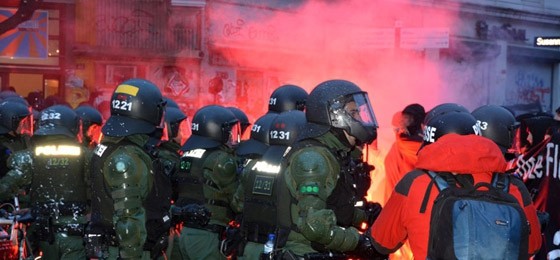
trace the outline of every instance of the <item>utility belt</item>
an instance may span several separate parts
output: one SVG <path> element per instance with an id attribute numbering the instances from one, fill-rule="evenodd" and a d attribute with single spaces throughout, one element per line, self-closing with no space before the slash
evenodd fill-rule
<path id="1" fill-rule="evenodd" d="M 184 222 L 185 227 L 204 230 L 209 231 L 218 234 L 223 234 L 226 228 L 225 227 L 220 225 L 214 224 L 201 225 L 194 223 Z"/>
<path id="2" fill-rule="evenodd" d="M 65 216 L 72 217 L 76 216 L 85 215 L 87 210 L 87 206 L 86 203 L 78 202 L 72 202 L 63 204 L 57 203 L 46 203 L 43 205 L 35 205 L 32 209 L 32 214 L 37 217 L 42 217 L 50 216 L 61 217 Z"/>
<path id="3" fill-rule="evenodd" d="M 69 236 L 76 236 L 83 237 L 85 230 L 85 224 L 80 224 L 76 223 L 70 224 L 54 224 L 53 219 L 49 217 L 50 218 L 38 217 L 33 225 L 37 228 L 35 232 L 37 235 L 38 240 L 42 241 L 46 241 L 52 244 L 55 239 L 55 235 L 58 233 L 65 233 Z"/>

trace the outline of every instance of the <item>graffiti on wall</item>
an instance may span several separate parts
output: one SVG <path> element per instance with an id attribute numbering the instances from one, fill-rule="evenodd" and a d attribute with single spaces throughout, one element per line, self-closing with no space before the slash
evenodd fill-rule
<path id="1" fill-rule="evenodd" d="M 514 75 L 513 81 L 514 85 L 506 95 L 506 102 L 510 104 L 519 104 L 540 103 L 545 110 L 549 110 L 551 103 L 551 87 L 547 83 L 543 75 L 534 72 L 530 72 L 519 70 Z"/>
<path id="2" fill-rule="evenodd" d="M 239 18 L 234 21 L 225 23 L 223 26 L 223 35 L 225 38 L 241 40 L 261 41 L 266 42 L 277 42 L 280 38 L 278 34 L 277 30 L 274 26 L 270 25 L 262 25 L 251 23 L 253 24 L 246 23 L 244 19 Z"/>

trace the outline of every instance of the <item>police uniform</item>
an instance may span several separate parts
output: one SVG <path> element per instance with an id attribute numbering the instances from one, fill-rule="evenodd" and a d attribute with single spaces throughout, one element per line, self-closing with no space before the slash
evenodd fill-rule
<path id="1" fill-rule="evenodd" d="M 282 192 L 285 188 L 282 177 L 282 158 L 294 140 L 296 140 L 301 127 L 306 123 L 305 114 L 301 111 L 295 110 L 280 113 L 271 123 L 268 133 L 270 146 L 258 160 L 251 160 L 244 170 L 241 180 L 244 194 L 244 199 L 242 217 L 240 228 L 243 236 L 247 243 L 244 248 L 243 253 L 240 259 L 258 259 L 262 257 L 264 246 L 268 239 L 270 234 L 277 235 L 278 227 L 278 211 L 279 201 L 288 198 L 283 196 Z"/>
<path id="2" fill-rule="evenodd" d="M 86 235 L 87 240 L 88 256 L 103 259 L 151 259 L 159 257 L 165 250 L 171 221 L 169 213 L 171 192 L 170 179 L 161 160 L 159 159 L 157 146 L 160 142 L 165 104 L 160 91 L 153 83 L 142 79 L 129 79 L 118 86 L 112 94 L 111 116 L 102 128 L 104 138 L 94 151 L 92 159 L 92 211 L 91 222 Z"/>
<path id="3" fill-rule="evenodd" d="M 8 171 L 7 163 L 9 156 L 18 151 L 26 149 L 30 144 L 29 136 L 27 134 L 17 133 L 20 124 L 25 118 L 31 116 L 28 108 L 24 103 L 13 101 L 5 101 L 0 104 L 0 177 L 3 177 Z M 31 132 L 32 128 L 31 118 L 29 118 L 30 122 L 26 122 L 28 126 L 21 126 L 24 128 L 30 128 L 24 130 Z"/>
<path id="4" fill-rule="evenodd" d="M 181 149 L 182 154 L 179 172 L 177 178 L 177 184 L 178 198 L 175 206 L 185 209 L 182 219 L 184 226 L 180 238 L 181 253 L 187 259 L 225 259 L 226 257 L 220 253 L 219 242 L 226 226 L 234 217 L 231 207 L 232 196 L 238 185 L 236 159 L 231 148 L 226 145 L 231 137 L 231 130 L 238 121 L 232 113 L 224 107 L 212 105 L 199 109 L 193 118 L 192 125 L 192 134 Z"/>
<path id="5" fill-rule="evenodd" d="M 281 195 L 278 208 L 279 230 L 277 243 L 289 257 L 311 259 L 346 258 L 348 252 L 351 256 L 368 257 L 364 250 L 372 247 L 370 239 L 359 233 L 357 228 L 366 218 L 365 213 L 354 206 L 357 199 L 354 179 L 351 172 L 355 171 L 351 153 L 355 146 L 370 143 L 376 138 L 377 123 L 366 93 L 353 83 L 345 80 L 328 80 L 317 85 L 310 93 L 306 103 L 306 115 L 307 123 L 299 137 L 283 160 L 285 170 L 283 174 L 286 196 Z"/>
<path id="6" fill-rule="evenodd" d="M 46 121 L 34 135 L 35 144 L 32 148 L 15 153 L 9 160 L 10 172 L 1 180 L 0 193 L 2 198 L 14 194 L 18 191 L 18 187 L 29 186 L 30 201 L 32 214 L 35 218 L 32 229 L 36 233 L 43 259 L 85 259 L 85 253 L 82 236 L 84 231 L 86 221 L 86 215 L 89 211 L 89 180 L 88 169 L 89 151 L 76 140 L 78 119 L 74 112 L 69 108 L 61 106 L 54 106 L 44 110 L 42 114 L 42 121 Z M 49 115 L 57 115 L 61 118 L 72 117 L 71 122 L 75 125 L 72 130 L 62 129 L 57 121 L 50 120 Z"/>

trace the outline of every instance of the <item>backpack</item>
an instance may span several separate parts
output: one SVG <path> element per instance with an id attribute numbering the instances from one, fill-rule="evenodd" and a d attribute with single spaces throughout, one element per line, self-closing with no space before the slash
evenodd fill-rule
<path id="1" fill-rule="evenodd" d="M 529 225 L 524 212 L 517 199 L 509 193 L 510 178 L 509 174 L 499 173 L 493 174 L 491 183 L 483 182 L 473 184 L 472 175 L 454 175 L 450 173 L 437 173 L 429 171 L 428 175 L 432 178 L 432 182 L 428 188 L 426 197 L 429 197 L 431 187 L 435 183 L 438 189 L 439 193 L 434 202 L 431 214 L 428 250 L 428 259 L 528 259 L 528 249 Z"/>

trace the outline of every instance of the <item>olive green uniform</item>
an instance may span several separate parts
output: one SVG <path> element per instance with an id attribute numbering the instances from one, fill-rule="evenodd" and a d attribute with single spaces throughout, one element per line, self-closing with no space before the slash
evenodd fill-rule
<path id="1" fill-rule="evenodd" d="M 17 193 L 21 186 L 30 186 L 30 202 L 32 212 L 36 219 L 33 225 L 33 229 L 40 241 L 39 247 L 43 254 L 42 259 L 85 259 L 85 253 L 82 236 L 86 221 L 86 215 L 89 210 L 89 180 L 88 161 L 90 157 L 89 151 L 76 141 L 60 136 L 47 136 L 40 139 L 32 149 L 23 150 L 10 156 L 9 165 L 10 170 L 5 177 L 0 180 L 0 198 L 4 199 Z"/>
<path id="2" fill-rule="evenodd" d="M 123 137 L 105 137 L 102 143 L 98 145 L 94 152 L 93 158 L 92 183 L 93 198 L 92 203 L 92 233 L 98 232 L 107 237 L 109 248 L 102 250 L 100 258 L 107 259 L 138 259 L 150 259 L 152 254 L 157 254 L 166 249 L 161 247 L 162 238 L 166 241 L 170 225 L 169 206 L 166 197 L 170 196 L 171 187 L 165 183 L 164 169 L 156 169 L 156 159 L 150 153 L 146 145 L 149 140 L 149 136 L 142 134 L 136 134 Z M 163 183 L 159 183 L 160 178 L 164 179 Z"/>
<path id="3" fill-rule="evenodd" d="M 284 249 L 290 251 L 296 255 L 303 256 L 308 253 L 321 252 L 342 252 L 354 250 L 358 242 L 360 235 L 356 227 L 367 218 L 362 210 L 354 208 L 355 192 L 353 178 L 347 173 L 348 169 L 344 166 L 350 159 L 351 148 L 344 144 L 330 131 L 320 136 L 315 138 L 311 145 L 302 145 L 306 140 L 293 144 L 293 149 L 286 158 L 285 183 L 291 197 L 284 200 L 282 204 L 288 203 L 288 206 L 281 206 L 280 226 L 290 229 Z"/>
<path id="4" fill-rule="evenodd" d="M 253 186 L 253 181 L 251 172 L 253 168 L 258 161 L 258 159 L 248 159 L 244 167 L 240 177 L 240 183 L 238 187 L 234 196 L 233 204 L 235 212 L 238 214 L 242 213 L 244 204 L 245 197 L 245 193 L 247 188 L 251 189 Z M 242 255 L 238 255 L 238 259 L 259 259 L 263 250 L 264 244 L 250 241 L 246 241 Z M 245 236 L 248 234 L 242 234 Z"/>
<path id="5" fill-rule="evenodd" d="M 197 149 L 185 151 L 181 158 L 181 166 L 179 172 L 178 195 L 177 206 L 196 204 L 206 207 L 211 213 L 208 225 L 200 225 L 200 223 L 190 223 L 186 220 L 180 238 L 182 255 L 189 259 L 226 259 L 221 253 L 219 247 L 221 236 L 226 226 L 234 217 L 231 205 L 233 195 L 238 185 L 236 158 L 233 154 L 233 150 L 225 145 L 210 149 Z"/>
<path id="6" fill-rule="evenodd" d="M 164 162 L 164 167 L 169 168 L 173 172 L 170 178 L 174 179 L 175 176 L 180 164 L 180 156 L 178 152 L 181 146 L 175 142 L 170 141 L 162 143 L 159 147 L 160 148 L 158 157 L 162 158 Z M 183 256 L 181 254 L 179 244 L 179 229 L 172 228 L 169 239 L 170 243 L 167 250 L 167 259 L 183 259 Z M 177 195 L 173 193 L 172 197 L 174 201 Z M 173 187 L 173 191 L 176 192 L 176 187 Z"/>

